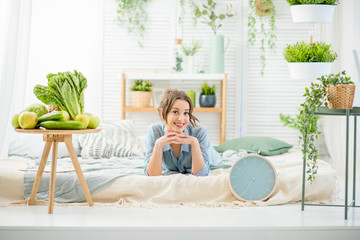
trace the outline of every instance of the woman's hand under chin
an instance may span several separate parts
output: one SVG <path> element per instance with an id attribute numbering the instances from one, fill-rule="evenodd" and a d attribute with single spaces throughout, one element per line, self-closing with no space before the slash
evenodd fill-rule
<path id="1" fill-rule="evenodd" d="M 187 134 L 183 132 L 180 132 L 168 131 L 167 134 L 159 138 L 158 138 L 156 142 L 163 146 L 170 144 L 190 144 L 190 145 L 197 141 L 198 140 L 194 137 Z"/>

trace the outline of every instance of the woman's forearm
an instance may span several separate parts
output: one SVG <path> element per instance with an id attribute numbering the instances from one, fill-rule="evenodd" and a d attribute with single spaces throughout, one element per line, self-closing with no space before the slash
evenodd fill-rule
<path id="1" fill-rule="evenodd" d="M 148 175 L 151 176 L 157 176 L 162 175 L 162 161 L 163 151 L 163 147 L 160 143 L 156 142 L 155 143 L 153 151 L 153 152 L 148 165 L 146 169 Z"/>
<path id="2" fill-rule="evenodd" d="M 204 161 L 201 151 L 200 145 L 197 139 L 195 137 L 194 140 L 191 144 L 192 154 L 192 174 L 195 175 L 203 168 L 205 164 Z"/>

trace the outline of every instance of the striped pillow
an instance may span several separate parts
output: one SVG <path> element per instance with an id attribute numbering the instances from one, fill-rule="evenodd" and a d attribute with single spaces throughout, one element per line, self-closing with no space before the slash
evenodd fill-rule
<path id="1" fill-rule="evenodd" d="M 140 156 L 142 155 L 137 146 L 136 136 L 134 134 L 134 126 L 133 121 L 129 120 L 122 120 L 115 122 L 105 122 L 100 124 L 101 131 L 97 133 L 91 134 L 79 134 L 78 138 L 81 148 L 81 158 L 90 158 L 97 159 L 101 158 L 120 157 Z"/>

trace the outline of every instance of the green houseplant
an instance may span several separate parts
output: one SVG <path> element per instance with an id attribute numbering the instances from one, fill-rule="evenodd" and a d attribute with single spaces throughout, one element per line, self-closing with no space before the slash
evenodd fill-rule
<path id="1" fill-rule="evenodd" d="M 331 70 L 332 64 L 336 58 L 338 54 L 331 50 L 331 44 L 327 44 L 322 42 L 307 43 L 303 41 L 301 42 L 297 42 L 294 44 L 290 44 L 285 47 L 283 51 L 284 58 L 288 62 L 290 77 L 294 79 L 315 79 L 320 76 L 329 74 Z"/>
<path id="2" fill-rule="evenodd" d="M 201 95 L 200 93 L 199 101 L 200 107 L 215 107 L 216 103 L 216 94 L 215 96 L 216 87 L 214 83 L 211 87 L 207 82 L 204 82 L 201 88 Z"/>
<path id="3" fill-rule="evenodd" d="M 354 87 L 354 83 L 350 81 L 350 77 L 347 77 L 345 71 L 342 72 L 337 74 L 332 74 L 318 78 L 321 83 L 316 83 L 312 82 L 309 88 L 305 88 L 304 98 L 305 98 L 304 102 L 300 106 L 299 113 L 294 116 L 280 114 L 280 121 L 286 126 L 299 130 L 300 132 L 299 140 L 302 141 L 302 151 L 303 155 L 307 160 L 307 175 L 308 173 L 307 181 L 313 182 L 317 173 L 317 167 L 318 151 L 315 145 L 315 140 L 317 140 L 318 136 L 321 132 L 318 129 L 318 125 L 319 116 L 312 113 L 322 106 L 328 107 L 332 105 L 333 100 L 327 95 L 329 87 L 336 86 L 346 85 L 350 87 Z M 353 99 L 353 95 L 348 97 Z M 352 107 L 352 99 L 350 108 Z"/>
<path id="4" fill-rule="evenodd" d="M 276 10 L 274 4 L 271 0 L 249 0 L 248 28 L 248 42 L 249 46 L 254 46 L 257 39 L 260 43 L 260 56 L 261 68 L 260 73 L 263 77 L 266 64 L 266 59 L 265 55 L 266 51 L 266 48 L 273 50 L 277 44 L 275 44 L 276 38 L 276 29 L 275 22 Z"/>
<path id="5" fill-rule="evenodd" d="M 330 23 L 332 20 L 334 15 L 335 7 L 338 3 L 338 0 L 287 0 L 288 4 L 289 3 L 293 21 L 295 23 Z"/>
<path id="6" fill-rule="evenodd" d="M 147 20 L 147 16 L 146 9 L 151 0 L 115 0 L 118 7 L 117 12 L 116 21 L 119 25 L 127 28 L 129 33 L 133 33 L 138 34 L 140 38 L 138 41 L 139 47 L 143 47 L 142 41 L 144 37 L 145 25 Z"/>
<path id="7" fill-rule="evenodd" d="M 131 87 L 132 101 L 133 106 L 136 107 L 142 108 L 143 107 L 149 107 L 152 96 L 152 93 L 153 83 L 151 83 L 147 80 L 148 81 L 145 81 L 141 79 L 137 79 Z"/>
<path id="8" fill-rule="evenodd" d="M 216 8 L 217 3 L 212 0 L 207 0 L 207 4 L 203 4 L 200 6 L 196 4 L 194 12 L 195 17 L 201 20 L 201 22 L 209 26 L 214 34 L 211 38 L 210 49 L 210 73 L 224 73 L 224 54 L 227 47 L 224 48 L 224 35 L 217 35 L 219 29 L 223 26 L 222 22 L 225 20 L 234 16 L 234 12 L 231 4 L 226 6 L 226 12 L 222 13 L 217 13 Z M 229 40 L 227 46 L 228 46 L 230 42 Z"/>

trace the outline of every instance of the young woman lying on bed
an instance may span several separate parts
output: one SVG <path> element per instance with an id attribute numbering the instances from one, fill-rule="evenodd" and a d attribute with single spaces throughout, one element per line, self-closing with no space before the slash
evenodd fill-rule
<path id="1" fill-rule="evenodd" d="M 159 114 L 162 120 L 148 127 L 145 138 L 145 150 L 146 148 L 144 174 L 150 176 L 155 176 L 162 175 L 162 169 L 166 172 L 173 171 L 183 173 L 190 173 L 197 176 L 208 176 L 210 169 L 209 164 L 215 165 L 221 163 L 221 158 L 219 153 L 211 146 L 206 127 L 201 126 L 197 128 L 196 121 L 200 122 L 193 114 L 193 104 L 191 100 L 185 92 L 175 89 L 167 89 L 164 94 L 163 98 L 158 108 Z"/>

